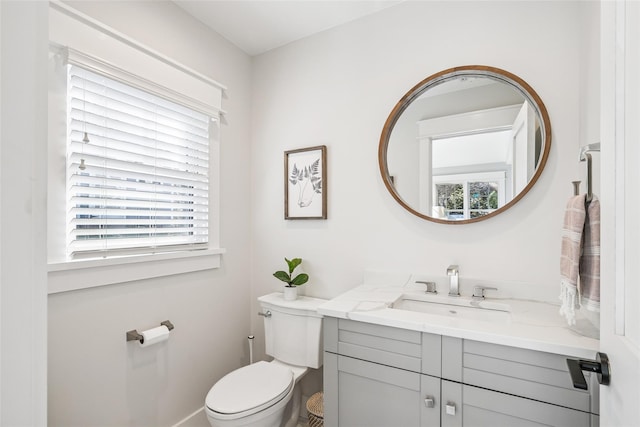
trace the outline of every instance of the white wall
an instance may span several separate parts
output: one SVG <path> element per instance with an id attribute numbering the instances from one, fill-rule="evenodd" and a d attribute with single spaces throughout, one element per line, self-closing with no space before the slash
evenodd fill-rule
<path id="1" fill-rule="evenodd" d="M 254 59 L 252 105 L 253 278 L 253 297 L 281 288 L 271 272 L 282 266 L 284 256 L 302 256 L 305 270 L 311 275 L 310 284 L 304 285 L 307 295 L 330 298 L 361 283 L 364 269 L 422 272 L 436 279 L 441 290 L 445 285 L 445 270 L 449 264 L 459 264 L 463 293 L 479 280 L 496 284 L 504 294 L 519 290 L 548 301 L 557 301 L 561 222 L 567 197 L 571 196 L 571 183 L 583 165 L 577 163 L 581 118 L 582 15 L 580 2 L 408 2 L 262 55 Z M 469 225 L 443 225 L 424 221 L 408 213 L 394 201 L 384 186 L 378 168 L 377 149 L 383 124 L 396 102 L 415 84 L 431 74 L 450 67 L 471 64 L 490 65 L 510 71 L 528 82 L 542 98 L 550 114 L 553 139 L 548 163 L 536 186 L 514 207 L 495 218 Z M 283 150 L 320 144 L 328 145 L 328 219 L 324 221 L 283 221 Z"/>
<path id="2" fill-rule="evenodd" d="M 251 208 L 249 171 L 250 58 L 217 34 L 208 29 L 170 2 L 77 2 L 66 3 L 173 59 L 226 85 L 228 90 L 222 106 L 228 113 L 221 129 L 221 246 L 227 249 L 219 269 L 51 295 L 49 299 L 49 426 L 171 426 L 203 406 L 205 394 L 213 383 L 228 372 L 248 362 L 246 337 L 250 332 L 250 250 L 249 213 Z M 125 341 L 125 332 L 131 329 L 147 329 L 168 318 L 175 326 L 168 342 L 144 349 Z"/>
<path id="3" fill-rule="evenodd" d="M 600 142 L 600 122 L 599 118 L 601 106 L 600 97 L 600 38 L 601 34 L 600 23 L 600 2 L 583 2 L 580 7 L 581 19 L 581 59 L 582 63 L 580 77 L 580 104 L 579 146 Z M 599 153 L 593 152 L 593 177 L 592 181 L 594 194 L 600 195 L 600 176 L 601 158 Z M 586 163 L 581 163 L 579 172 L 574 179 L 582 181 L 581 192 L 587 191 Z"/>

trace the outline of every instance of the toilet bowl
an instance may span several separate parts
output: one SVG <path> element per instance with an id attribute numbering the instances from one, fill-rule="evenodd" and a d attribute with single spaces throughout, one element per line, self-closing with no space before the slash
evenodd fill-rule
<path id="1" fill-rule="evenodd" d="M 253 426 L 276 427 L 280 426 L 285 407 L 292 397 L 296 382 L 293 371 L 285 366 L 275 363 L 261 361 L 229 373 L 214 385 L 207 395 L 205 408 L 210 424 L 214 427 L 231 427 L 239 426 L 248 427 Z"/>
<path id="2" fill-rule="evenodd" d="M 322 318 L 315 309 L 326 301 L 302 296 L 295 301 L 285 301 L 281 293 L 274 293 L 259 298 L 264 317 L 266 352 L 275 358 L 272 362 L 261 361 L 238 369 L 229 373 L 212 386 L 205 399 L 205 412 L 212 427 L 268 427 L 295 426 L 299 415 L 301 394 L 298 382 L 306 373 L 309 367 L 316 368 L 322 366 L 321 325 Z M 285 423 L 283 419 L 286 408 L 289 415 Z"/>

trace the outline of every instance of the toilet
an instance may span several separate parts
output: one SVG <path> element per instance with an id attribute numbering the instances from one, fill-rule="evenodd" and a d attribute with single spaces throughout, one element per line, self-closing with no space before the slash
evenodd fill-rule
<path id="1" fill-rule="evenodd" d="M 297 424 L 301 403 L 301 394 L 298 382 L 306 373 L 309 368 L 318 368 L 322 366 L 322 316 L 317 313 L 317 307 L 327 301 L 320 299 L 302 296 L 293 301 L 284 301 L 282 293 L 273 293 L 257 298 L 261 307 L 260 315 L 264 316 L 266 354 L 274 358 L 272 362 L 260 361 L 238 369 L 226 375 L 212 386 L 206 397 L 205 404 L 205 411 L 211 427 L 270 427 L 293 426 Z M 283 419 L 288 413 L 287 420 Z"/>

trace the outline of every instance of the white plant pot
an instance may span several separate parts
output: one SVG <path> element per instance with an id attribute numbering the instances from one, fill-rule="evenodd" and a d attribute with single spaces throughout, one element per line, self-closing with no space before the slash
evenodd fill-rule
<path id="1" fill-rule="evenodd" d="M 284 294 L 283 296 L 285 301 L 292 301 L 297 299 L 297 287 L 294 286 L 290 287 L 286 286 L 284 288 Z"/>

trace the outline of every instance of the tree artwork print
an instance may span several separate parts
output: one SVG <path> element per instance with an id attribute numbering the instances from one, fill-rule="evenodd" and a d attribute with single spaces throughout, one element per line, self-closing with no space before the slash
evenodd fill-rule
<path id="1" fill-rule="evenodd" d="M 292 185 L 297 188 L 298 192 L 297 203 L 300 208 L 304 208 L 310 206 L 314 198 L 314 195 L 322 193 L 322 178 L 320 177 L 319 166 L 320 160 L 318 157 L 311 165 L 298 168 L 295 162 L 289 180 Z"/>
<path id="2" fill-rule="evenodd" d="M 285 219 L 326 219 L 326 184 L 325 180 L 326 160 L 326 146 L 318 146 L 309 148 L 285 151 Z"/>

